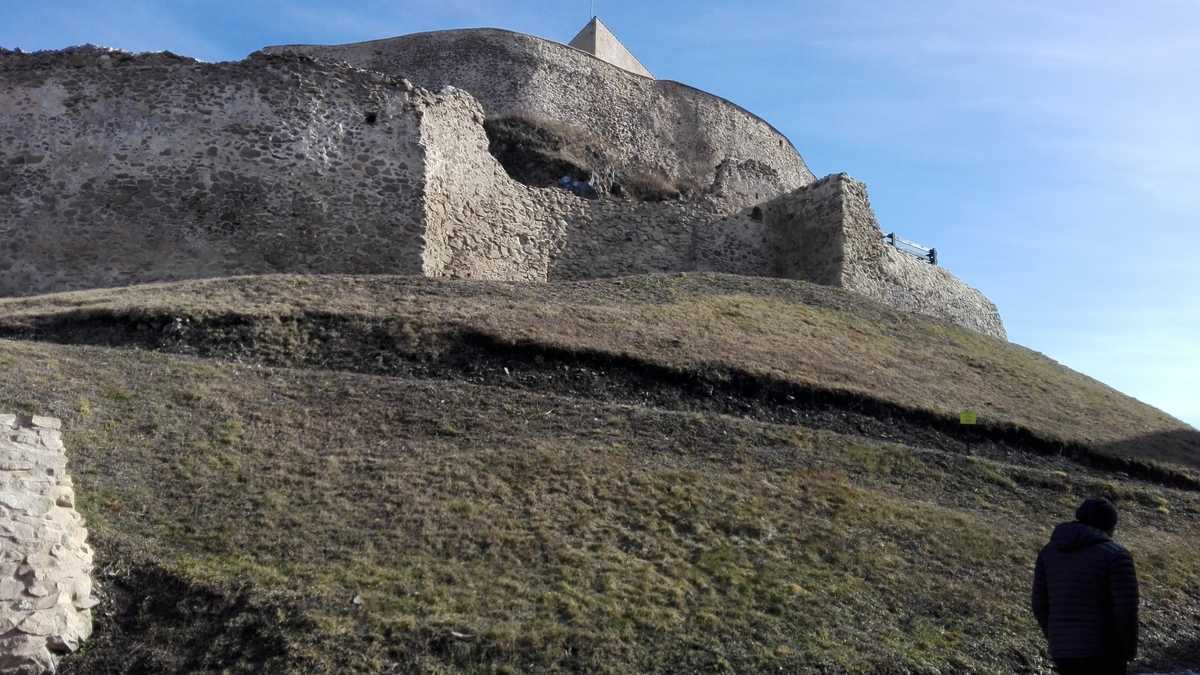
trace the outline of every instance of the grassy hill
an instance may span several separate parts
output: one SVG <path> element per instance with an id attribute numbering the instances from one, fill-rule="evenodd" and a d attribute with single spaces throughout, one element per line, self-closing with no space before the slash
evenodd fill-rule
<path id="1" fill-rule="evenodd" d="M 94 640 L 64 663 L 64 672 L 718 672 L 774 671 L 871 673 L 1049 672 L 1042 641 L 1026 607 L 1033 558 L 1051 529 L 1085 496 L 1108 495 L 1123 512 L 1118 537 L 1134 552 L 1144 587 L 1144 667 L 1194 666 L 1200 638 L 1200 432 L 1024 348 L 888 309 L 840 291 L 796 282 L 703 275 L 672 275 L 540 286 L 385 277 L 259 277 L 168 284 L 0 301 L 0 408 L 62 416 L 81 507 L 92 531 L 104 596 Z M 957 412 L 977 409 L 983 425 L 962 428 Z"/>

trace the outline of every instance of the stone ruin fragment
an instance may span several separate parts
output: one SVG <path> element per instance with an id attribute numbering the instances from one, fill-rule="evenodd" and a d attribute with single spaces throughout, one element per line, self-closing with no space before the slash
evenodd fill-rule
<path id="1" fill-rule="evenodd" d="M 93 554 L 82 517 L 75 511 L 73 483 L 66 471 L 67 460 L 57 418 L 0 414 L 0 675 L 38 675 L 55 672 L 60 657 L 79 648 L 92 632 L 92 607 L 98 604 L 92 593 Z"/>

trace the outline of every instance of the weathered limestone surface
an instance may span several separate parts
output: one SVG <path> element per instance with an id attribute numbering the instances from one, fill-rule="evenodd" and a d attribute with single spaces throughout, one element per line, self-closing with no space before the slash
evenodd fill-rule
<path id="1" fill-rule="evenodd" d="M 551 213 L 570 196 L 564 191 L 531 188 L 511 180 L 488 150 L 488 141 L 482 125 L 484 112 L 477 101 L 464 92 L 449 87 L 439 95 L 439 105 L 424 109 L 421 124 L 421 144 L 426 154 L 423 197 L 425 232 L 422 270 L 426 276 L 535 281 L 547 281 L 551 251 L 561 246 L 562 233 Z"/>
<path id="2" fill-rule="evenodd" d="M 0 675 L 41 675 L 55 670 L 58 656 L 76 650 L 92 633 L 91 609 L 97 602 L 92 596 L 92 553 L 81 516 L 75 511 L 72 481 L 66 470 L 67 461 L 57 419 L 44 417 L 21 418 L 10 414 L 0 414 Z"/>
<path id="3" fill-rule="evenodd" d="M 424 160 L 419 141 L 420 109 L 434 103 L 428 92 L 412 91 L 393 78 L 295 57 L 264 57 L 236 63 L 206 64 L 167 55 L 131 55 L 92 47 L 28 55 L 0 54 L 0 227 L 0 296 L 188 278 L 288 271 L 420 274 L 423 227 L 420 192 Z"/>
<path id="4" fill-rule="evenodd" d="M 265 53 L 297 53 L 409 78 L 415 83 L 436 91 L 450 85 L 467 91 L 482 103 L 488 118 L 521 117 L 537 121 L 548 120 L 574 127 L 605 141 L 600 153 L 599 183 L 607 188 L 610 173 L 630 177 L 653 174 L 669 183 L 698 186 L 703 191 L 715 191 L 722 166 L 740 171 L 738 206 L 747 206 L 812 182 L 814 177 L 790 141 L 765 121 L 731 102 L 683 84 L 638 76 L 561 43 L 503 30 L 475 29 L 424 33 L 368 42 L 333 46 L 299 45 L 267 47 Z"/>

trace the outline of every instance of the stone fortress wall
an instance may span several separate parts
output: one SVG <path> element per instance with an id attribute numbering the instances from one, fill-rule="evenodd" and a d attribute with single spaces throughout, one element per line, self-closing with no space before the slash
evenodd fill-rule
<path id="1" fill-rule="evenodd" d="M 0 233 L 10 245 L 0 251 L 0 295 L 16 295 L 163 280 L 275 272 L 424 274 L 430 276 L 538 281 L 695 270 L 795 278 L 851 288 L 891 305 L 947 319 L 1004 338 L 998 313 L 987 299 L 949 274 L 885 247 L 862 185 L 842 175 L 814 182 L 798 153 L 766 123 L 717 98 L 693 106 L 707 94 L 679 87 L 620 94 L 621 106 L 538 108 L 537 115 L 561 115 L 560 123 L 581 127 L 611 111 L 613 129 L 642 125 L 629 142 L 609 142 L 598 161 L 616 181 L 638 172 L 673 171 L 672 180 L 700 176 L 703 188 L 669 200 L 645 200 L 601 194 L 598 199 L 516 181 L 491 151 L 485 124 L 494 109 L 457 83 L 434 94 L 394 71 L 368 71 L 334 60 L 270 49 L 237 63 L 205 64 L 167 54 L 135 56 L 91 47 L 36 54 L 0 53 L 0 87 L 12 94 L 0 103 Z M 508 60 L 540 73 L 558 66 L 533 67 L 553 51 L 602 93 L 658 84 L 564 46 L 509 32 L 451 31 L 451 43 L 505 39 Z M 505 76 L 504 64 L 485 81 L 513 106 L 568 95 Z M 623 105 L 659 110 L 644 120 L 624 113 Z M 432 50 L 429 34 L 396 40 Z M 370 49 L 386 56 L 401 53 L 383 41 Z M 686 97 L 667 106 L 671 91 L 687 91 Z"/>
<path id="2" fill-rule="evenodd" d="M 93 48 L 65 52 L 0 56 L 0 232 L 7 246 L 0 256 L 0 294 L 11 295 L 184 278 L 287 271 L 419 273 L 424 157 L 419 142 L 420 109 L 437 103 L 425 92 L 411 91 L 381 75 L 294 58 L 276 57 L 213 65 L 162 55 L 133 56 Z"/>
<path id="3" fill-rule="evenodd" d="M 0 673 L 39 675 L 54 671 L 59 657 L 78 648 L 92 633 L 92 609 L 98 602 L 92 595 L 93 556 L 82 517 L 75 511 L 75 496 L 57 418 L 0 414 L 0 601 Z"/>
<path id="4" fill-rule="evenodd" d="M 928 264 L 881 242 L 882 232 L 870 205 L 865 185 L 844 174 L 834 174 L 806 187 L 772 201 L 764 207 L 764 217 L 775 237 L 772 247 L 775 254 L 773 276 L 804 279 L 812 282 L 843 287 L 888 305 L 909 311 L 942 317 L 982 333 L 1004 338 L 1006 334 L 997 308 L 988 298 L 941 267 Z"/>
<path id="5" fill-rule="evenodd" d="M 425 222 L 423 271 L 427 276 L 546 281 L 552 249 L 558 245 L 561 234 L 554 231 L 547 207 L 550 191 L 533 189 L 509 179 L 503 168 L 488 152 L 488 142 L 483 129 L 483 112 L 477 102 L 464 92 L 447 88 L 439 98 L 442 104 L 427 112 L 422 121 L 420 144 L 425 151 L 425 180 L 422 198 Z"/>
<path id="6" fill-rule="evenodd" d="M 742 173 L 753 178 L 740 182 L 738 200 L 745 203 L 756 202 L 812 182 L 815 178 L 789 140 L 763 120 L 729 101 L 679 83 L 637 76 L 563 44 L 496 28 L 431 32 L 369 42 L 334 46 L 281 46 L 264 48 L 265 54 L 297 53 L 323 60 L 344 62 L 372 71 L 401 74 L 418 85 L 437 92 L 447 85 L 463 89 L 479 100 L 489 118 L 517 117 L 564 123 L 601 140 L 598 175 L 601 188 L 611 187 L 610 174 L 629 177 L 650 173 L 670 183 L 696 187 L 699 192 L 715 192 L 720 188 L 718 170 L 723 164 L 748 165 Z"/>

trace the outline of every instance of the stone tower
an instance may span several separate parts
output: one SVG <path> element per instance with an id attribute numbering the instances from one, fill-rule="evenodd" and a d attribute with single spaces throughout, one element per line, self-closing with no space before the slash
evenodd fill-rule
<path id="1" fill-rule="evenodd" d="M 593 17 L 585 27 L 570 41 L 569 46 L 585 52 L 611 64 L 638 75 L 653 79 L 653 75 L 633 55 L 617 38 L 607 26 L 597 17 Z"/>

